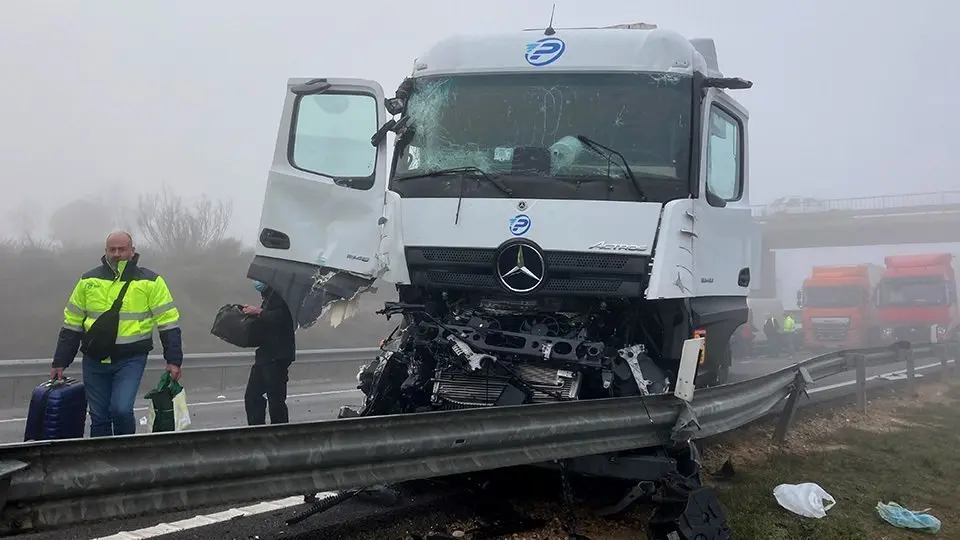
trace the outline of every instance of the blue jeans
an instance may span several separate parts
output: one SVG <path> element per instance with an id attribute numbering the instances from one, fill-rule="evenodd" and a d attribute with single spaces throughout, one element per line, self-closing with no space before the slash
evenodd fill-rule
<path id="1" fill-rule="evenodd" d="M 136 434 L 136 422 L 133 410 L 146 364 L 147 355 L 140 355 L 123 359 L 112 359 L 111 363 L 101 363 L 84 356 L 83 361 L 83 380 L 85 387 L 91 421 L 90 437 Z"/>

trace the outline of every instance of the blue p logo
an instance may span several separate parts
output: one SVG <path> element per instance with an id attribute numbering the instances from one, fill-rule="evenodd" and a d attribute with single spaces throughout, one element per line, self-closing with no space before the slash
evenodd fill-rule
<path id="1" fill-rule="evenodd" d="M 532 224 L 531 219 L 525 214 L 519 214 L 510 219 L 509 224 L 510 232 L 515 236 L 520 236 L 528 232 Z"/>

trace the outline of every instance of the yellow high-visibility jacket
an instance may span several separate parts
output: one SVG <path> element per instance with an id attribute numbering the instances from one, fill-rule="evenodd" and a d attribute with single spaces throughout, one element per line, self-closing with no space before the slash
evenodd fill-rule
<path id="1" fill-rule="evenodd" d="M 75 286 L 64 310 L 64 319 L 53 360 L 53 367 L 67 367 L 72 363 L 78 351 L 82 351 L 81 338 L 99 316 L 109 310 L 118 296 L 124 281 L 131 281 L 122 303 L 117 338 L 109 361 L 122 359 L 149 353 L 153 348 L 153 327 L 157 327 L 162 345 L 164 358 L 168 364 L 181 365 L 183 357 L 179 313 L 174 304 L 172 296 L 163 278 L 151 270 L 138 266 L 139 254 L 135 254 L 131 261 L 120 261 L 116 270 L 109 265 L 105 256 L 101 258 L 101 265 L 83 274 Z"/>
<path id="2" fill-rule="evenodd" d="M 783 326 L 783 332 L 794 332 L 796 328 L 794 318 L 793 320 L 792 316 L 787 315 L 784 319 Z"/>

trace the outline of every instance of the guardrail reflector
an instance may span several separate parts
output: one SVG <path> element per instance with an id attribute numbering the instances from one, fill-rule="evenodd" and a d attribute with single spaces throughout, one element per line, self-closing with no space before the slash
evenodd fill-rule
<path id="1" fill-rule="evenodd" d="M 703 338 L 705 341 L 706 335 L 706 329 L 696 329 L 693 334 L 693 338 Z M 703 365 L 705 361 L 706 354 L 705 353 L 705 344 L 701 347 L 701 351 L 698 360 L 698 365 Z"/>

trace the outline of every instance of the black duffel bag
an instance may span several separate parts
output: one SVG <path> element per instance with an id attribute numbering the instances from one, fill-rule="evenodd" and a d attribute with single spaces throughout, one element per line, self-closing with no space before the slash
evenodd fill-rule
<path id="1" fill-rule="evenodd" d="M 239 304 L 228 304 L 221 307 L 216 316 L 211 330 L 211 334 L 232 345 L 243 348 L 255 348 L 260 346 L 260 340 L 258 320 L 257 315 L 246 315 L 242 311 L 243 306 Z"/>

